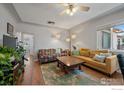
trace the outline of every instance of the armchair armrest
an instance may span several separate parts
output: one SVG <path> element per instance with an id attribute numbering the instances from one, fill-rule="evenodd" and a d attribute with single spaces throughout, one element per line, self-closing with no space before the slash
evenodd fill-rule
<path id="1" fill-rule="evenodd" d="M 38 51 L 37 56 L 39 62 L 40 57 L 40 53 Z"/>
<path id="2" fill-rule="evenodd" d="M 43 57 L 43 56 L 39 51 L 37 54 L 38 60 Z"/>
<path id="3" fill-rule="evenodd" d="M 114 73 L 116 70 L 117 72 L 117 70 L 119 67 L 117 57 L 116 55 L 112 55 L 111 57 L 107 57 L 105 61 L 106 65 L 106 71 L 110 74 Z"/>

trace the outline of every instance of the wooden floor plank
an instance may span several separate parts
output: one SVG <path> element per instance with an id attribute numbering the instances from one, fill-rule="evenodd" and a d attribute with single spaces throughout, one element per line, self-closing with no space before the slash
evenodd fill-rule
<path id="1" fill-rule="evenodd" d="M 29 61 L 26 61 L 25 64 L 26 64 L 25 71 L 23 75 L 23 79 L 22 82 L 19 82 L 19 85 L 44 85 L 44 82 L 41 70 L 41 63 L 40 65 L 38 61 L 36 61 L 34 62 L 32 58 L 29 58 Z M 124 79 L 122 79 L 122 76 L 120 72 L 118 72 L 114 73 L 111 77 L 108 77 L 108 76 L 104 74 L 99 72 L 87 67 L 83 66 L 81 68 L 83 71 L 97 80 L 97 79 L 100 80 L 101 78 L 105 78 L 107 80 L 113 81 L 111 80 L 115 81 L 113 80 L 118 80 L 118 82 L 113 84 L 117 85 L 116 84 L 118 85 L 119 84 L 119 85 L 123 83 L 119 83 Z"/>

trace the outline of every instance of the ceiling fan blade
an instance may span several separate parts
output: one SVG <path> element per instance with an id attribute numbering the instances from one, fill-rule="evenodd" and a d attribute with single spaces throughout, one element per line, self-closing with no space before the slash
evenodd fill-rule
<path id="1" fill-rule="evenodd" d="M 89 11 L 90 7 L 83 6 L 79 6 L 80 11 Z"/>
<path id="2" fill-rule="evenodd" d="M 68 6 L 70 4 L 66 3 L 61 4 L 64 6 Z"/>
<path id="3" fill-rule="evenodd" d="M 67 12 L 66 11 L 67 10 L 62 11 L 59 15 L 63 15 Z"/>

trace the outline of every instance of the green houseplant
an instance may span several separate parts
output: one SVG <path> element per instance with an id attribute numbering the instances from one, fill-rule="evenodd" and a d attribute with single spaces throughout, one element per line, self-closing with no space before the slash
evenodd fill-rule
<path id="1" fill-rule="evenodd" d="M 12 85 L 16 83 L 13 81 L 13 70 L 14 64 L 12 63 L 17 62 L 22 62 L 19 60 L 22 60 L 22 56 L 24 56 L 25 51 L 23 47 L 24 46 L 18 45 L 16 49 L 4 47 L 0 46 L 0 85 Z M 22 71 L 22 69 L 21 67 L 18 71 L 18 73 L 20 73 L 21 75 Z M 25 67 L 23 64 L 22 67 Z"/>

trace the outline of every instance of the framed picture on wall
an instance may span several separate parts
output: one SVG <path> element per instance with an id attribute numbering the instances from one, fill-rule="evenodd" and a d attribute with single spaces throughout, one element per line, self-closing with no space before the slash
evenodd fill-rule
<path id="1" fill-rule="evenodd" d="M 9 23 L 7 23 L 7 33 L 11 35 L 13 35 L 14 29 L 13 25 L 12 25 Z"/>

